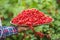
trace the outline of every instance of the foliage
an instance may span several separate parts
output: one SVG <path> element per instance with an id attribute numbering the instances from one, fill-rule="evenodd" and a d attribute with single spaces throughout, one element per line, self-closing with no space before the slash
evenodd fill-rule
<path id="1" fill-rule="evenodd" d="M 10 26 L 11 24 L 10 25 L 10 20 L 14 17 L 20 12 L 25 9 L 30 8 L 36 8 L 41 11 L 48 15 L 52 16 L 54 18 L 54 22 L 50 23 L 51 24 L 42 25 L 35 27 L 36 32 L 37 31 L 41 31 L 46 33 L 47 34 L 51 35 L 51 40 L 59 40 L 60 38 L 60 11 L 59 13 L 60 10 L 57 3 L 56 4 L 56 0 L 0 0 L 0 17 L 2 17 L 2 20 L 3 26 Z M 7 37 L 6 40 L 22 40 L 22 38 L 23 38 L 25 40 L 38 40 L 42 38 L 38 38 L 34 36 L 31 30 L 29 30 L 27 31 L 23 33 L 24 32 L 19 33 L 18 36 L 18 37 L 15 35 L 11 36 L 12 38 L 12 39 Z M 24 33 L 26 33 L 28 35 L 24 38 L 23 37 L 24 36 Z M 48 40 L 48 38 L 44 38 L 41 40 Z"/>

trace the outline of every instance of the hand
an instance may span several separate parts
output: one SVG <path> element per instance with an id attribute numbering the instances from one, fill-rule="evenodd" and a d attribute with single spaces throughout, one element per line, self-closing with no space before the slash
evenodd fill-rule
<path id="1" fill-rule="evenodd" d="M 29 29 L 28 27 L 20 26 L 17 27 L 19 33 L 20 32 L 25 31 Z"/>

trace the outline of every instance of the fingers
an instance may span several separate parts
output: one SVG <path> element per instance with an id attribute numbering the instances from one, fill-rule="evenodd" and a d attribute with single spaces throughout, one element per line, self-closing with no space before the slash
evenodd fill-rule
<path id="1" fill-rule="evenodd" d="M 28 27 L 18 27 L 18 32 L 20 32 L 25 31 L 29 29 Z"/>

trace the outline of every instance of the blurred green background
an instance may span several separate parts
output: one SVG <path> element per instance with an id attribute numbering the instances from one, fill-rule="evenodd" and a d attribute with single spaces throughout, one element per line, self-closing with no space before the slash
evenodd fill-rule
<path id="1" fill-rule="evenodd" d="M 43 12 L 48 15 L 52 16 L 54 18 L 54 22 L 50 23 L 51 24 L 41 25 L 41 27 L 39 26 L 35 27 L 36 32 L 37 31 L 41 31 L 45 33 L 45 34 L 49 34 L 51 37 L 51 39 L 50 40 L 56 40 L 60 40 L 60 0 L 0 0 L 0 17 L 2 18 L 2 22 L 3 26 L 10 26 L 11 24 L 10 25 L 10 21 L 13 17 L 17 16 L 18 13 L 25 9 L 31 8 L 35 8 Z M 43 39 L 35 37 L 32 31 L 31 30 L 27 30 L 29 31 L 22 32 L 17 35 L 13 35 L 9 37 L 6 38 L 6 40 L 41 40 L 39 39 L 44 40 L 48 40 L 50 39 L 46 38 L 43 38 Z M 28 34 L 27 35 L 27 36 L 24 37 L 24 33 Z"/>

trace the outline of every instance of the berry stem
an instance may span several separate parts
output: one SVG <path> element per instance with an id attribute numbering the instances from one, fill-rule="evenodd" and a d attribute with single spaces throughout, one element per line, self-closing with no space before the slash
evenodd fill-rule
<path id="1" fill-rule="evenodd" d="M 30 25 L 30 28 L 34 33 L 35 31 L 32 25 Z"/>

